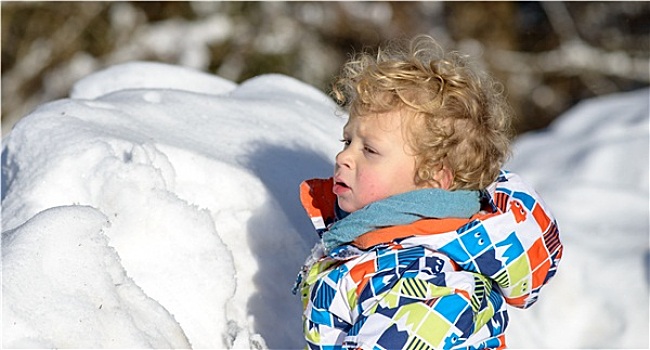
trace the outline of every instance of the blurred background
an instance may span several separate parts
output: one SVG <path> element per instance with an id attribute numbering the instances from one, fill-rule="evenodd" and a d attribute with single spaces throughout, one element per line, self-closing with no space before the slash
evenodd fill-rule
<path id="1" fill-rule="evenodd" d="M 387 39 L 408 38 L 421 33 L 432 35 L 448 50 L 457 50 L 472 55 L 505 86 L 508 97 L 518 117 L 514 125 L 517 133 L 545 127 L 557 116 L 583 99 L 648 86 L 650 81 L 650 1 L 619 2 L 356 2 L 352 1 L 330 2 L 274 1 L 252 2 L 174 2 L 23 2 L 1 1 L 1 17 L 2 135 L 6 135 L 17 121 L 40 104 L 67 96 L 73 83 L 88 74 L 114 64 L 135 60 L 150 60 L 187 66 L 239 82 L 263 73 L 279 73 L 292 76 L 328 93 L 330 83 L 350 54 L 365 48 L 373 49 Z"/>

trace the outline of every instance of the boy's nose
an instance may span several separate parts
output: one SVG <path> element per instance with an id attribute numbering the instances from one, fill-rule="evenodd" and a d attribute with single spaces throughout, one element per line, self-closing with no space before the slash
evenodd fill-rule
<path id="1" fill-rule="evenodd" d="M 335 162 L 336 160 L 336 166 L 339 167 L 352 168 L 353 163 L 351 157 L 350 152 L 347 151 L 350 149 L 344 149 L 336 155 Z"/>

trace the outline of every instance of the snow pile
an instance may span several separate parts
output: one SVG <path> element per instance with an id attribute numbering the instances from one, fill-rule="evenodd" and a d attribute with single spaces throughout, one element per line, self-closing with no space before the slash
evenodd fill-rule
<path id="1" fill-rule="evenodd" d="M 330 174 L 343 119 L 334 115 L 335 105 L 317 90 L 285 76 L 263 76 L 240 85 L 183 68 L 152 64 L 129 64 L 92 75 L 77 84 L 70 98 L 42 106 L 17 126 L 5 142 L 3 154 L 3 232 L 3 285 L 3 340 L 5 346 L 67 347 L 104 346 L 108 347 L 181 346 L 188 340 L 193 347 L 220 348 L 234 346 L 251 347 L 248 330 L 263 334 L 268 346 L 285 347 L 301 343 L 300 303 L 290 292 L 298 269 L 316 238 L 297 201 L 297 186 L 303 178 Z M 98 327 L 100 321 L 119 325 L 134 324 L 117 328 Z M 155 334 L 148 328 L 158 329 L 168 340 Z M 96 340 L 87 344 L 82 338 Z M 122 289 L 130 291 L 127 299 Z"/>
<path id="2" fill-rule="evenodd" d="M 645 90 L 615 95 L 581 103 L 557 120 L 547 131 L 523 136 L 516 143 L 515 156 L 509 167 L 534 184 L 558 219 L 561 237 L 566 249 L 556 278 L 542 294 L 539 303 L 533 307 L 534 312 L 518 311 L 511 313 L 513 323 L 510 334 L 513 346 L 517 335 L 524 335 L 531 339 L 517 339 L 523 344 L 537 344 L 557 348 L 648 348 L 649 336 L 648 290 L 650 275 L 649 214 L 649 142 L 650 90 Z"/>
<path id="3" fill-rule="evenodd" d="M 3 142 L 2 163 L 2 330 L 4 347 L 93 347 L 302 348 L 301 301 L 290 293 L 296 274 L 316 238 L 298 200 L 298 184 L 305 178 L 330 176 L 344 121 L 329 98 L 306 84 L 282 75 L 263 75 L 238 85 L 221 78 L 185 68 L 152 63 L 135 62 L 107 69 L 77 82 L 69 98 L 43 105 L 20 122 Z M 648 90 L 579 107 L 544 133 L 523 136 L 517 143 L 515 158 L 509 166 L 536 185 L 558 217 L 567 252 L 557 277 L 531 311 L 513 312 L 510 346 L 648 347 Z"/>

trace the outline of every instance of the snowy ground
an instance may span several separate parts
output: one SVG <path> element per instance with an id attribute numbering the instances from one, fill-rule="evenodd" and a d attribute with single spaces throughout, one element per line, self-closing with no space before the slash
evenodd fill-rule
<path id="1" fill-rule="evenodd" d="M 298 201 L 297 185 L 305 178 L 330 176 L 344 120 L 328 97 L 313 88 L 291 78 L 278 75 L 259 76 L 238 86 L 224 79 L 185 68 L 149 63 L 131 63 L 96 73 L 78 82 L 67 99 L 45 104 L 22 120 L 2 142 L 2 347 L 94 347 L 301 348 L 300 301 L 290 293 L 296 273 L 316 239 Z M 648 348 L 649 254 L 648 141 L 649 89 L 586 102 L 568 113 L 546 131 L 522 136 L 516 141 L 514 158 L 507 167 L 533 182 L 559 219 L 565 254 L 557 276 L 530 310 L 512 312 L 512 324 L 508 332 L 511 347 L 616 348 Z"/>

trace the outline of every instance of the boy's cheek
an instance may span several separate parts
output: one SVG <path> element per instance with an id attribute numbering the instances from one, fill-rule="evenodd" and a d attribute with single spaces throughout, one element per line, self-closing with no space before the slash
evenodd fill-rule
<path id="1" fill-rule="evenodd" d="M 385 198 L 392 194 L 395 184 L 388 180 L 384 179 L 378 174 L 373 172 L 374 173 L 360 173 L 357 182 L 357 190 L 355 193 L 358 201 L 363 202 L 363 206 L 367 205 L 371 203 Z"/>

